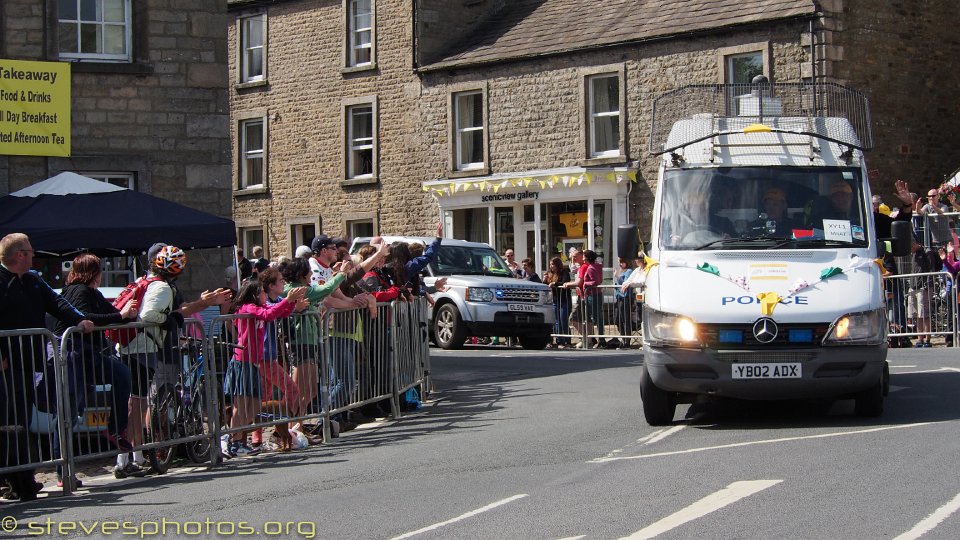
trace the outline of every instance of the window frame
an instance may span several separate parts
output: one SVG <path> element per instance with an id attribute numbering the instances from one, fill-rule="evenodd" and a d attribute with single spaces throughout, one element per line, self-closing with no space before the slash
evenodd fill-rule
<path id="1" fill-rule="evenodd" d="M 343 125 L 342 133 L 343 141 L 343 153 L 341 181 L 341 185 L 354 185 L 375 183 L 379 181 L 379 141 L 378 100 L 376 96 L 364 96 L 342 100 L 342 117 Z M 355 158 L 354 153 L 358 151 L 366 150 L 368 145 L 355 146 L 353 135 L 353 112 L 362 108 L 370 108 L 370 118 L 371 140 L 369 145 L 371 152 L 371 172 L 367 174 L 353 175 L 353 167 Z"/>
<path id="2" fill-rule="evenodd" d="M 265 113 L 254 112 L 250 113 L 238 114 L 235 125 L 236 131 L 237 166 L 237 179 L 233 189 L 239 194 L 261 193 L 268 191 L 269 187 L 268 163 L 269 159 L 269 139 L 268 118 Z M 246 126 L 251 123 L 261 121 L 262 129 L 262 146 L 260 150 L 262 183 L 250 185 L 246 183 L 246 176 L 249 169 L 247 165 L 249 159 L 247 156 L 248 152 L 245 147 Z"/>
<path id="3" fill-rule="evenodd" d="M 628 136 L 627 125 L 629 120 L 628 115 L 626 83 L 626 64 L 615 64 L 581 69 L 579 73 L 581 78 L 579 103 L 581 123 L 582 157 L 580 161 L 580 166 L 599 166 L 625 163 L 628 158 Z M 618 133 L 619 141 L 616 150 L 610 150 L 600 153 L 594 152 L 594 144 L 593 81 L 598 79 L 617 77 L 618 99 Z"/>
<path id="4" fill-rule="evenodd" d="M 80 62 L 84 61 L 110 63 L 132 63 L 134 58 L 133 49 L 133 27 L 134 23 L 133 10 L 133 0 L 122 0 L 124 8 L 124 20 L 122 24 L 111 21 L 83 21 L 80 17 L 80 0 L 74 0 L 77 4 L 77 19 L 63 19 L 60 14 L 59 1 L 56 5 L 57 12 L 56 19 L 56 39 L 55 43 L 58 59 L 62 61 L 75 62 Z M 100 28 L 101 39 L 97 47 L 102 47 L 105 34 L 102 30 L 106 26 L 123 26 L 124 54 L 96 53 L 86 53 L 78 51 L 64 52 L 61 48 L 60 29 L 63 24 L 76 24 L 77 40 L 77 48 L 81 48 L 81 26 L 85 24 L 97 24 Z M 96 0 L 102 18 L 102 0 Z"/>
<path id="5" fill-rule="evenodd" d="M 289 256 L 294 256 L 297 248 L 301 245 L 305 245 L 309 246 L 313 237 L 307 238 L 303 236 L 303 226 L 312 226 L 314 229 L 314 235 L 319 234 L 322 229 L 322 219 L 318 216 L 300 216 L 300 217 L 285 218 L 285 227 L 288 234 L 289 248 Z M 298 230 L 301 237 L 302 242 L 297 242 Z"/>
<path id="6" fill-rule="evenodd" d="M 619 74 L 615 73 L 587 76 L 587 120 L 588 141 L 589 147 L 588 154 L 589 158 L 600 158 L 617 157 L 621 155 L 619 140 L 621 120 L 620 98 Z M 595 82 L 606 79 L 615 79 L 617 90 L 617 107 L 615 111 L 597 112 Z M 617 131 L 618 137 L 616 148 L 597 151 L 597 123 L 602 118 L 611 118 L 616 117 L 618 121 Z"/>
<path id="7" fill-rule="evenodd" d="M 264 11 L 239 16 L 236 20 L 237 28 L 237 84 L 240 88 L 267 84 L 268 79 L 268 14 Z M 254 77 L 249 76 L 248 50 L 250 49 L 247 44 L 247 23 L 254 19 L 261 19 L 262 23 L 261 64 L 261 75 Z"/>
<path id="8" fill-rule="evenodd" d="M 355 27 L 355 7 L 360 0 L 342 0 L 343 26 L 344 34 L 342 59 L 344 72 L 361 71 L 375 69 L 377 65 L 376 46 L 377 23 L 376 12 L 376 0 L 368 0 L 370 4 L 370 27 L 362 29 Z M 363 31 L 368 31 L 370 35 L 369 42 L 365 47 L 354 47 L 354 36 Z M 361 48 L 369 50 L 369 61 L 363 62 L 357 62 L 355 52 Z"/>
<path id="9" fill-rule="evenodd" d="M 450 139 L 449 158 L 449 177 L 462 177 L 480 174 L 489 174 L 490 170 L 489 141 L 489 109 L 488 88 L 486 84 L 479 86 L 475 84 L 468 85 L 454 85 L 449 89 L 448 100 L 448 131 Z M 459 99 L 468 96 L 479 96 L 481 100 L 481 116 L 482 124 L 479 128 L 475 125 L 465 129 L 460 127 L 459 118 Z M 482 162 L 463 163 L 461 157 L 461 147 L 462 133 L 480 131 L 481 143 L 482 148 L 481 152 Z"/>
<path id="10" fill-rule="evenodd" d="M 759 42 L 720 48 L 717 53 L 718 61 L 718 82 L 722 84 L 732 84 L 733 82 L 730 77 L 729 60 L 736 57 L 741 57 L 750 54 L 760 53 L 763 69 L 763 73 L 771 82 L 773 81 L 772 66 L 772 56 L 770 52 L 771 46 L 770 42 Z"/>
<path id="11" fill-rule="evenodd" d="M 122 172 L 116 171 L 111 172 L 101 171 L 75 171 L 76 173 L 96 180 L 101 181 L 117 186 L 119 185 L 114 181 L 121 180 L 126 180 L 126 188 L 132 191 L 136 191 L 136 173 L 127 171 Z"/>

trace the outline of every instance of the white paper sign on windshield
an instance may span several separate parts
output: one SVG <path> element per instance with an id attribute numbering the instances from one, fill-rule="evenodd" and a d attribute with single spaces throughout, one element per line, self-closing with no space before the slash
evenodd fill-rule
<path id="1" fill-rule="evenodd" d="M 824 231 L 824 239 L 851 243 L 853 240 L 852 236 L 851 225 L 848 220 L 833 220 L 823 219 Z"/>

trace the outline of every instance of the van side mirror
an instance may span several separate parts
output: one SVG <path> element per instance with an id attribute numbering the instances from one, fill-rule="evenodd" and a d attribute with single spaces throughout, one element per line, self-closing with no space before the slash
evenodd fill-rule
<path id="1" fill-rule="evenodd" d="M 907 256 L 911 254 L 912 241 L 913 237 L 912 226 L 911 222 L 907 221 L 894 221 L 891 225 L 891 253 L 897 257 Z"/>

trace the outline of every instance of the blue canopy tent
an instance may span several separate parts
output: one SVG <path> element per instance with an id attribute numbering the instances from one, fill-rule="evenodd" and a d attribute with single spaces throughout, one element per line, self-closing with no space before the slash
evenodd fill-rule
<path id="1" fill-rule="evenodd" d="M 0 198 L 0 237 L 15 232 L 27 233 L 35 250 L 44 254 L 68 256 L 85 250 L 106 256 L 141 254 L 157 241 L 172 244 L 185 249 L 230 247 L 236 244 L 235 224 L 232 220 L 216 216 L 147 194 L 130 190 L 69 172 L 65 172 Z"/>

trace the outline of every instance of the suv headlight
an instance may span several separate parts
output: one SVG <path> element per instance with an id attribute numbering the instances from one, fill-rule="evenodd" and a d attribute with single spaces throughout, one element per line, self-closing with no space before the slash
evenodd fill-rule
<path id="1" fill-rule="evenodd" d="M 466 300 L 476 302 L 492 302 L 494 299 L 494 293 L 492 289 L 486 288 L 471 287 L 467 289 Z"/>
<path id="2" fill-rule="evenodd" d="M 644 324 L 645 339 L 652 345 L 699 345 L 699 338 L 697 324 L 691 318 L 681 315 L 662 312 L 651 309 L 645 305 L 643 318 Z"/>
<path id="3" fill-rule="evenodd" d="M 551 304 L 553 303 L 553 293 L 552 289 L 551 289 L 543 293 L 543 298 L 542 302 L 544 303 Z"/>
<path id="4" fill-rule="evenodd" d="M 840 317 L 832 324 L 823 341 L 823 345 L 881 345 L 886 339 L 887 323 L 885 310 L 881 309 L 847 314 Z"/>

